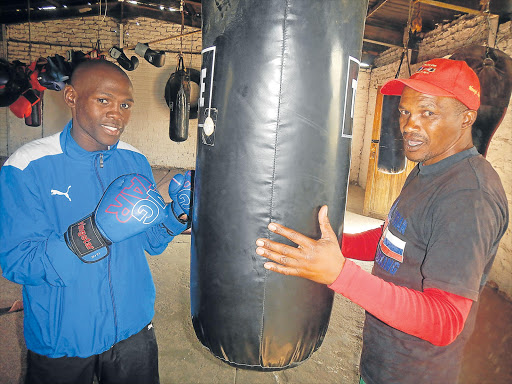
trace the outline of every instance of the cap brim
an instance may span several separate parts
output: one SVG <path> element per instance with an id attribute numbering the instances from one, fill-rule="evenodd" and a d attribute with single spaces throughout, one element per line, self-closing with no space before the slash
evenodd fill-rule
<path id="1" fill-rule="evenodd" d="M 456 97 L 452 93 L 439 87 L 426 82 L 421 80 L 411 79 L 394 79 L 385 83 L 381 88 L 380 92 L 385 95 L 401 95 L 403 90 L 406 86 L 411 88 L 421 93 L 436 96 Z"/>

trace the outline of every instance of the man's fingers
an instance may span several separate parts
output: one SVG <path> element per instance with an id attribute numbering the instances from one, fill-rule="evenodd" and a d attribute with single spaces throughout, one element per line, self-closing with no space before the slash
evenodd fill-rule
<path id="1" fill-rule="evenodd" d="M 268 229 L 275 233 L 280 235 L 284 237 L 298 245 L 307 246 L 312 244 L 313 240 L 302 234 L 296 231 L 276 223 L 271 223 L 268 225 Z"/>
<path id="2" fill-rule="evenodd" d="M 324 204 L 319 211 L 318 217 L 320 228 L 322 234 L 322 238 L 323 238 L 329 237 L 327 238 L 335 237 L 336 239 L 336 235 L 333 230 L 328 217 L 327 215 L 328 211 L 328 207 Z"/>
<path id="3" fill-rule="evenodd" d="M 290 266 L 296 266 L 296 261 L 294 255 L 297 251 L 297 249 L 293 247 L 286 245 L 278 243 L 273 242 L 269 240 L 263 239 L 258 239 L 256 243 L 257 247 L 256 252 L 258 255 L 266 257 L 280 264 Z"/>
<path id="4" fill-rule="evenodd" d="M 298 276 L 299 274 L 297 270 L 298 269 L 288 267 L 278 264 L 270 262 L 265 262 L 264 267 L 268 270 L 269 270 L 280 273 L 281 274 L 294 276 Z"/>

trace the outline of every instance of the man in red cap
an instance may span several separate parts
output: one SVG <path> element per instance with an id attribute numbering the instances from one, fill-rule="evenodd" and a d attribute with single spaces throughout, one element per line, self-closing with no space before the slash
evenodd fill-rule
<path id="1" fill-rule="evenodd" d="M 316 241 L 274 222 L 269 225 L 270 230 L 287 238 L 297 244 L 297 248 L 266 239 L 258 239 L 256 253 L 273 261 L 264 264 L 267 269 L 284 274 L 299 276 L 327 285 L 366 310 L 360 371 L 362 384 L 457 383 L 464 346 L 473 330 L 478 300 L 509 221 L 508 202 L 499 177 L 493 168 L 477 151 L 472 142 L 471 128 L 476 118 L 480 102 L 480 86 L 477 76 L 464 61 L 434 59 L 424 64 L 408 79 L 393 79 L 380 88 L 383 94 L 400 95 L 400 126 L 407 158 L 418 163 L 409 175 L 399 196 L 394 203 L 382 227 L 356 235 L 343 235 L 341 251 L 327 216 L 327 205 L 319 210 L 319 219 L 322 237 Z M 372 273 L 367 273 L 347 258 L 375 261 Z"/>

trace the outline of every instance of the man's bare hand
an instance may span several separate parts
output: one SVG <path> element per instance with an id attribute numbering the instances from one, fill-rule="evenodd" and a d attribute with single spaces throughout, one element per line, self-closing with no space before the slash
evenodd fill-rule
<path id="1" fill-rule="evenodd" d="M 288 239 L 298 245 L 298 247 L 293 247 L 266 239 L 261 238 L 256 241 L 257 248 L 256 253 L 273 261 L 264 263 L 264 268 L 286 275 L 291 275 L 303 277 L 322 284 L 332 284 L 336 279 L 344 266 L 345 260 L 341 252 L 336 235 L 332 229 L 327 214 L 327 206 L 323 206 L 320 210 L 318 216 L 322 237 L 318 240 L 314 240 L 296 231 L 275 223 L 270 223 L 268 227 L 271 231 Z"/>

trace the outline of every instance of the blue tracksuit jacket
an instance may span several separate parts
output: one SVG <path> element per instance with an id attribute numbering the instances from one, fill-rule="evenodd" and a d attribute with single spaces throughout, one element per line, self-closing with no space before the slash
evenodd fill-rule
<path id="1" fill-rule="evenodd" d="M 106 151 L 88 152 L 81 148 L 70 135 L 71 121 L 62 132 L 24 145 L 9 158 L 0 171 L 0 265 L 4 277 L 23 286 L 24 318 L 24 332 L 27 349 L 52 358 L 66 356 L 88 357 L 106 351 L 114 344 L 138 332 L 151 321 L 154 314 L 155 289 L 145 253 L 156 254 L 163 252 L 172 237 L 163 229 L 156 226 L 141 234 L 111 246 L 110 255 L 97 263 L 85 264 L 66 246 L 63 235 L 70 225 L 93 211 L 107 186 L 120 175 L 131 173 L 142 173 L 154 183 L 151 168 L 145 156 L 131 146 L 121 141 Z"/>

